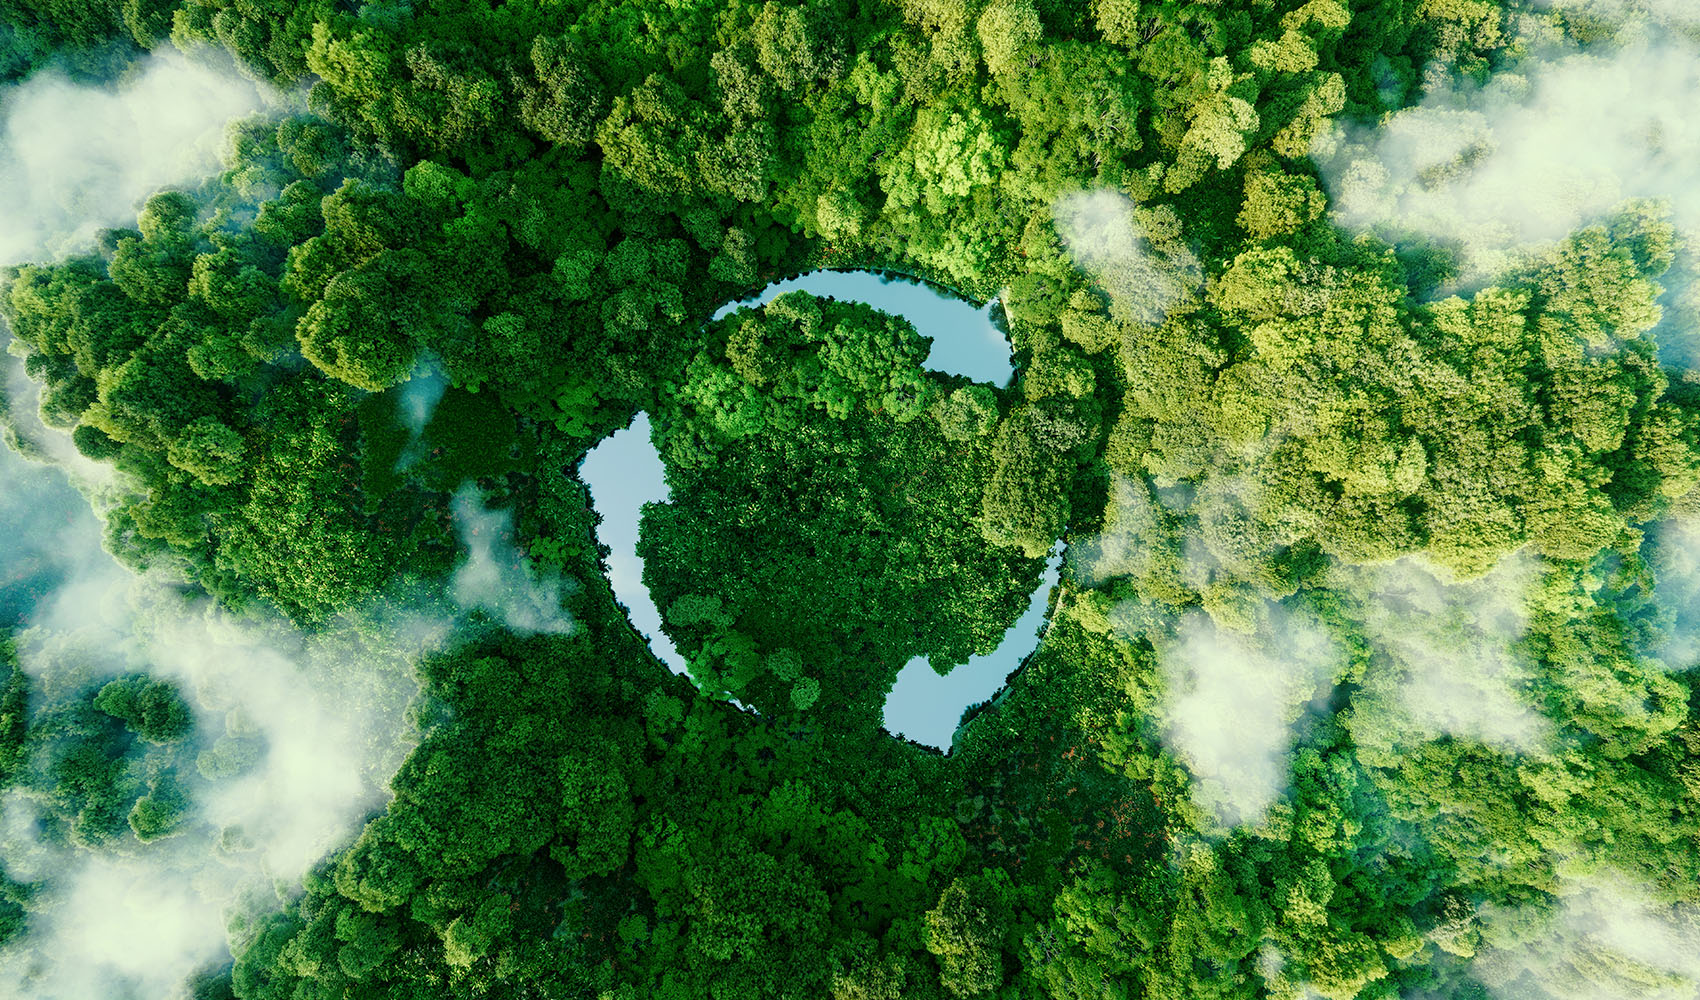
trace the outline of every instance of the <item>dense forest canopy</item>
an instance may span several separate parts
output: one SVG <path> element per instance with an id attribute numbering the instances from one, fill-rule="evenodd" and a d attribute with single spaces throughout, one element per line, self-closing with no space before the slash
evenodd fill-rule
<path id="1" fill-rule="evenodd" d="M 47 77 L 118 89 L 169 48 L 231 65 L 282 98 L 230 124 L 223 172 L 153 192 L 130 224 L 3 271 L 0 310 L 25 376 L 7 389 L 7 443 L 70 469 L 101 515 L 105 550 L 139 577 L 120 610 L 62 599 L 81 571 L 36 554 L 0 576 L 1 981 L 24 994 L 305 1000 L 450 997 L 1110 1000 L 1691 997 L 1700 986 L 1700 643 L 1700 380 L 1691 358 L 1693 253 L 1679 130 L 1636 119 L 1656 163 L 1541 240 L 1435 226 L 1399 209 L 1501 162 L 1494 139 L 1427 146 L 1414 123 L 1478 122 L 1544 87 L 1543 65 L 1632 66 L 1653 42 L 1694 60 L 1700 20 L 1671 4 L 1545 0 L 507 0 L 0 0 L 0 102 Z M 926 343 L 903 318 L 798 292 L 710 318 L 769 282 L 817 267 L 895 269 L 1002 306 L 1018 374 L 1006 387 L 925 371 Z M 643 512 L 644 576 L 691 676 L 659 664 L 610 592 L 579 462 L 642 411 L 653 421 L 672 496 Z M 1068 554 L 1040 647 L 939 755 L 879 730 L 879 701 L 913 655 L 942 672 L 997 643 L 1059 540 Z M 169 877 L 224 892 L 213 944 L 75 966 L 65 929 L 98 879 L 162 857 Z M 311 734 L 326 732 L 361 777 L 316 800 L 317 828 L 284 827 L 277 783 L 316 789 Z M 128 616 L 122 643 L 83 629 L 100 615 Z"/>

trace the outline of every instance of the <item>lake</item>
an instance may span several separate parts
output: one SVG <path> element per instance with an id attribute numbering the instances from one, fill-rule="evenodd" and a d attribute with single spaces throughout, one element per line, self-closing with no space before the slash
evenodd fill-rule
<path id="1" fill-rule="evenodd" d="M 885 312 L 907 318 L 921 335 L 933 338 L 926 365 L 934 370 L 963 376 L 1002 387 L 1014 376 L 1009 343 L 992 321 L 995 301 L 980 308 L 933 285 L 868 271 L 817 271 L 769 285 L 754 297 L 725 304 L 712 315 L 717 320 L 740 307 L 764 304 L 780 294 L 800 289 L 822 297 L 866 303 Z"/>
<path id="2" fill-rule="evenodd" d="M 981 307 L 929 285 L 870 272 L 818 271 L 767 286 L 756 296 L 723 306 L 713 315 L 716 320 L 740 307 L 761 304 L 784 292 L 800 289 L 819 296 L 866 303 L 885 312 L 905 316 L 932 344 L 925 364 L 932 369 L 1004 387 L 1014 375 L 1009 344 L 992 320 L 995 303 Z M 602 519 L 597 531 L 599 541 L 611 550 L 608 562 L 612 590 L 627 609 L 634 628 L 647 638 L 656 656 L 676 673 L 686 673 L 685 661 L 662 630 L 660 614 L 642 582 L 642 562 L 636 551 L 642 504 L 668 500 L 662 462 L 651 438 L 649 417 L 640 412 L 631 425 L 599 443 L 585 458 L 579 472 Z M 964 709 L 990 698 L 1037 645 L 1051 588 L 1057 580 L 1060 555 L 1054 552 L 1028 607 L 993 653 L 975 657 L 942 678 L 919 656 L 904 666 L 886 700 L 884 720 L 887 730 L 926 745 L 947 749 Z"/>
<path id="3" fill-rule="evenodd" d="M 966 663 L 955 666 L 948 676 L 940 677 L 923 656 L 911 659 L 899 673 L 884 705 L 884 725 L 888 731 L 919 743 L 941 748 L 949 746 L 963 711 L 970 706 L 989 699 L 1002 688 L 1007 678 L 1038 645 L 1052 587 L 1057 583 L 1062 555 L 1058 550 L 1049 557 L 1046 568 L 1026 610 L 1006 632 L 999 646 L 991 653 L 971 657 Z"/>
<path id="4" fill-rule="evenodd" d="M 633 627 L 648 639 L 652 652 L 676 673 L 686 674 L 686 664 L 662 629 L 660 614 L 642 581 L 642 560 L 636 552 L 642 504 L 668 500 L 663 463 L 652 441 L 649 415 L 640 412 L 630 426 L 603 440 L 586 455 L 580 468 L 581 480 L 590 488 L 593 504 L 602 519 L 596 530 L 599 542 L 611 550 L 607 558 L 611 586 L 617 598 L 626 606 Z"/>

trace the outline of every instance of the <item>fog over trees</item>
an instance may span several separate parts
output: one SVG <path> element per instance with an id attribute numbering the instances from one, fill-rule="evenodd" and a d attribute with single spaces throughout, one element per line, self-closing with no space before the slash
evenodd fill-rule
<path id="1" fill-rule="evenodd" d="M 1691 998 L 1700 987 L 1700 735 L 1693 669 L 1700 664 L 1700 390 L 1692 101 L 1700 76 L 1700 17 L 1664 0 L 785 0 L 423 0 L 345 4 L 300 0 L 0 0 L 0 306 L 8 343 L 0 438 L 0 993 L 20 996 L 295 1000 L 461 997 L 1178 1000 Z M 905 317 L 801 291 L 745 302 L 771 283 L 822 267 L 903 273 L 996 307 L 1016 374 L 996 384 L 927 368 L 928 342 Z M 616 599 L 580 467 L 588 451 L 644 413 L 653 427 L 668 493 L 641 513 L 643 577 L 688 677 L 657 660 Z M 912 658 L 943 672 L 997 646 L 1060 545 L 1062 566 L 1040 645 L 992 699 L 965 712 L 946 753 L 881 730 L 884 697 Z"/>

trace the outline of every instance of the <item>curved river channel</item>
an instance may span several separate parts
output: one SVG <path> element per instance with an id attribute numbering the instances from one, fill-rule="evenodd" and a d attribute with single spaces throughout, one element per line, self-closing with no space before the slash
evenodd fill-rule
<path id="1" fill-rule="evenodd" d="M 740 307 L 763 303 L 782 293 L 800 289 L 816 295 L 866 303 L 886 312 L 903 316 L 933 342 L 926 362 L 928 368 L 1002 386 L 1013 377 L 1009 343 L 991 320 L 992 304 L 983 308 L 919 282 L 887 278 L 869 271 L 818 271 L 767 286 L 758 296 L 725 305 L 713 315 L 715 320 Z M 642 582 L 642 562 L 636 552 L 642 504 L 668 500 L 662 461 L 651 439 L 649 417 L 641 412 L 629 427 L 600 442 L 585 458 L 579 472 L 602 519 L 597 538 L 611 550 L 608 560 L 611 588 L 626 607 L 635 630 L 646 636 L 656 656 L 677 673 L 686 673 L 685 661 L 662 630 L 660 615 Z M 1061 557 L 1059 548 L 1052 555 L 1025 612 L 1012 624 L 994 653 L 973 657 L 941 678 L 921 656 L 904 665 L 883 706 L 885 729 L 915 742 L 947 749 L 964 709 L 990 698 L 1038 643 L 1051 588 L 1056 584 Z"/>

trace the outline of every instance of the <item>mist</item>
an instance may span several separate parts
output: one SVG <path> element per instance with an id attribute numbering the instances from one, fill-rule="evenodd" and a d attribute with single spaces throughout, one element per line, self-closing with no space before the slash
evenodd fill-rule
<path id="1" fill-rule="evenodd" d="M 1571 14 L 1579 14 L 1613 22 L 1646 20 L 1656 25 L 1685 29 L 1700 27 L 1700 10 L 1689 0 L 1533 0 L 1533 6 Z"/>
<path id="2" fill-rule="evenodd" d="M 576 582 L 553 575 L 535 576 L 525 557 L 514 547 L 510 513 L 484 507 L 474 486 L 466 483 L 454 496 L 452 508 L 461 539 L 467 550 L 466 560 L 454 572 L 450 593 L 464 610 L 482 609 L 496 615 L 510 630 L 523 634 L 541 633 L 568 634 L 575 627 L 570 615 L 561 607 L 561 599 L 576 590 Z"/>
<path id="3" fill-rule="evenodd" d="M 1094 535 L 1076 540 L 1068 546 L 1067 555 L 1072 576 L 1084 586 L 1097 587 L 1116 577 L 1141 576 L 1149 572 L 1161 548 L 1153 542 L 1164 529 L 1163 513 L 1142 482 L 1118 473 L 1112 476 L 1110 494 L 1101 531 Z"/>
<path id="4" fill-rule="evenodd" d="M 1700 131 L 1693 119 L 1692 95 L 1700 90 L 1700 47 L 1660 25 L 1667 20 L 1700 21 L 1687 0 L 1636 4 L 1615 1 L 1550 5 L 1626 19 L 1612 44 L 1578 52 L 1533 18 L 1523 18 L 1523 43 L 1533 54 L 1479 86 L 1439 87 L 1419 105 L 1390 115 L 1374 129 L 1337 123 L 1319 133 L 1311 153 L 1324 174 L 1335 220 L 1348 228 L 1373 231 L 1395 242 L 1435 240 L 1457 253 L 1459 282 L 1468 286 L 1514 267 L 1582 226 L 1605 220 L 1629 199 L 1651 199 L 1666 205 L 1680 230 L 1700 231 Z"/>
<path id="5" fill-rule="evenodd" d="M 1556 901 L 1550 906 L 1482 907 L 1479 913 L 1484 947 L 1471 965 L 1471 973 L 1491 990 L 1496 1000 L 1690 1000 L 1700 988 L 1700 910 L 1689 904 L 1670 904 L 1659 899 L 1653 887 L 1621 872 L 1602 871 L 1564 879 L 1555 891 Z"/>
<path id="6" fill-rule="evenodd" d="M 1201 265 L 1181 240 L 1181 220 L 1167 206 L 1154 209 L 1139 207 L 1117 190 L 1097 189 L 1064 195 L 1052 205 L 1056 229 L 1076 264 L 1089 274 L 1110 299 L 1112 313 L 1125 322 L 1159 325 L 1170 311 L 1202 285 Z"/>
<path id="7" fill-rule="evenodd" d="M 418 372 L 399 388 L 398 415 L 409 433 L 409 438 L 396 462 L 397 472 L 410 467 L 424 456 L 425 449 L 424 430 L 448 386 L 448 379 L 433 365 L 428 371 Z"/>
<path id="8" fill-rule="evenodd" d="M 227 127 L 236 120 L 283 104 L 287 99 L 244 78 L 224 53 L 163 51 L 137 60 L 111 87 L 75 83 L 58 71 L 41 70 L 20 83 L 0 89 L 0 220 L 0 267 L 53 259 L 90 247 L 100 229 L 134 225 L 140 208 L 153 193 L 175 186 L 197 186 L 220 169 Z M 4 366 L 4 443 L 32 460 L 54 463 L 67 471 L 81 488 L 105 486 L 113 480 L 110 468 L 85 458 L 64 434 L 48 430 L 38 417 L 39 387 L 25 375 L 21 361 L 9 355 L 0 359 Z M 0 340 L 11 342 L 11 333 L 0 321 Z M 10 496 L 33 494 L 33 490 L 7 490 Z"/>
<path id="9" fill-rule="evenodd" d="M 1637 651 L 1655 658 L 1669 671 L 1688 670 L 1700 664 L 1700 523 L 1687 519 L 1673 518 L 1649 527 L 1644 551 L 1653 582 L 1651 593 L 1654 615 L 1651 629 L 1638 635 Z"/>
<path id="10" fill-rule="evenodd" d="M 1348 725 L 1356 742 L 1366 751 L 1388 753 L 1446 737 L 1472 740 L 1508 753 L 1533 753 L 1542 749 L 1552 734 L 1550 721 L 1526 704 L 1518 692 L 1532 681 L 1533 665 L 1516 646 L 1528 627 L 1523 603 L 1538 574 L 1538 564 L 1530 557 L 1515 555 L 1505 558 L 1485 577 L 1466 583 L 1449 582 L 1418 558 L 1408 557 L 1386 566 L 1355 570 L 1337 569 L 1335 585 L 1367 595 L 1360 628 L 1373 656 L 1353 700 Z"/>
<path id="11" fill-rule="evenodd" d="M 218 170 L 227 122 L 261 110 L 277 100 L 237 73 L 231 64 L 209 54 L 193 59 L 173 51 L 139 60 L 112 88 L 78 85 L 57 72 L 43 71 L 0 93 L 0 215 L 7 223 L 0 231 L 0 265 L 54 256 L 88 245 L 99 229 L 134 225 L 139 206 L 157 190 L 207 177 Z"/>
<path id="12" fill-rule="evenodd" d="M 97 537 L 91 537 L 81 522 L 87 503 L 61 471 L 21 459 L 6 448 L 0 446 L 0 522 L 8 526 L 29 525 L 29 530 L 15 532 L 5 545 L 0 567 L 0 628 L 24 624 L 39 602 L 50 599 L 69 581 L 96 575 L 103 564 L 110 562 Z"/>
<path id="13" fill-rule="evenodd" d="M 66 434 L 39 421 L 37 388 L 10 357 L 5 359 L 5 441 L 0 457 L 0 512 L 9 531 L 0 545 L 0 624 L 12 629 L 35 708 L 78 696 L 111 677 L 139 671 L 173 683 L 195 714 L 185 771 L 173 765 L 192 802 L 186 822 L 162 838 L 143 844 L 127 834 L 99 851 L 76 848 L 41 827 L 42 805 L 21 789 L 0 799 L 0 861 L 10 878 L 41 881 L 25 934 L 0 950 L 0 995 L 70 1000 L 96 996 L 172 997 L 187 974 L 228 959 L 227 922 L 235 915 L 275 909 L 310 865 L 348 839 L 389 797 L 387 782 L 418 737 L 405 710 L 418 691 L 412 664 L 440 643 L 457 616 L 454 607 L 356 608 L 338 631 L 308 636 L 269 614 L 230 615 L 167 575 L 135 576 L 106 555 L 98 517 L 106 490 L 122 489 L 109 468 L 82 457 Z M 48 70 L 0 93 L 0 265 L 49 259 L 89 247 L 99 229 L 133 225 L 140 206 L 158 189 L 198 186 L 218 170 L 228 123 L 281 102 L 235 72 L 224 57 L 166 53 L 141 59 L 112 87 L 82 86 Z"/>
<path id="14" fill-rule="evenodd" d="M 1186 765 L 1194 776 L 1193 800 L 1227 826 L 1258 822 L 1288 786 L 1292 726 L 1307 703 L 1325 696 L 1342 661 L 1342 652 L 1321 626 L 1270 602 L 1262 609 L 1261 626 L 1253 636 L 1225 629 L 1201 611 L 1188 612 L 1172 639 L 1154 643 L 1165 682 L 1162 711 L 1165 743 Z"/>
<path id="15" fill-rule="evenodd" d="M 309 635 L 273 614 L 230 613 L 164 574 L 135 576 L 100 550 L 101 524 L 56 468 L 32 467 L 10 453 L 0 452 L 16 538 L 35 539 L 54 524 L 56 545 L 78 556 L 63 566 L 54 586 L 31 605 L 15 643 L 36 706 L 72 698 L 113 677 L 140 671 L 173 683 L 195 713 L 190 772 L 178 774 L 193 800 L 190 816 L 179 831 L 143 844 L 129 836 L 93 852 L 44 836 L 40 806 L 26 792 L 7 795 L 0 833 L 0 863 L 10 878 L 47 881 L 25 936 L 0 950 L 0 994 L 62 1000 L 98 995 L 170 997 L 188 974 L 229 960 L 228 929 L 287 900 L 312 864 L 349 841 L 391 798 L 388 781 L 420 738 L 407 709 L 419 692 L 413 665 L 440 647 L 470 609 L 481 609 L 519 631 L 569 631 L 574 622 L 559 605 L 565 583 L 530 580 L 511 541 L 508 514 L 483 508 L 471 486 L 456 495 L 455 513 L 469 552 L 442 600 L 376 601 L 345 613 L 331 630 Z M 58 477 L 58 492 L 25 489 Z"/>
<path id="16" fill-rule="evenodd" d="M 1139 589 L 1187 588 L 1202 595 L 1203 605 L 1174 622 L 1162 605 L 1136 599 L 1124 601 L 1109 613 L 1110 626 L 1124 637 L 1150 636 L 1164 685 L 1157 717 L 1167 745 L 1194 775 L 1193 800 L 1227 826 L 1256 822 L 1285 791 L 1295 725 L 1312 706 L 1320 712 L 1346 670 L 1349 652 L 1364 663 L 1343 718 L 1362 754 L 1381 759 L 1442 738 L 1470 740 L 1507 754 L 1545 754 L 1555 734 L 1551 722 L 1524 699 L 1536 666 L 1520 646 L 1528 628 L 1526 600 L 1541 578 L 1542 565 L 1535 557 L 1513 553 L 1480 579 L 1461 583 L 1417 556 L 1372 566 L 1331 565 L 1319 585 L 1339 595 L 1325 624 L 1299 605 L 1258 599 L 1210 547 L 1200 517 L 1208 512 L 1209 496 L 1234 493 L 1232 478 L 1214 480 L 1205 493 L 1164 498 L 1133 478 L 1114 478 L 1101 532 L 1078 540 L 1070 547 L 1071 573 L 1083 585 L 1098 586 L 1129 577 Z M 1672 557 L 1694 570 L 1686 548 L 1671 546 Z M 1683 575 L 1681 585 L 1700 594 L 1700 578 Z"/>
<path id="17" fill-rule="evenodd" d="M 20 664 L 32 681 L 32 702 L 49 705 L 114 676 L 139 670 L 173 683 L 195 712 L 196 773 L 178 775 L 192 795 L 193 813 L 180 831 L 144 845 L 126 836 L 112 848 L 90 851 L 39 838 L 38 807 L 26 793 L 8 796 L 0 860 L 13 878 L 47 880 L 40 908 L 32 911 L 27 936 L 0 952 L 0 994 L 55 1000 L 134 991 L 138 996 L 166 996 L 196 968 L 227 958 L 226 921 L 233 912 L 276 908 L 279 888 L 297 884 L 309 865 L 350 838 L 389 798 L 387 782 L 418 738 L 405 710 L 418 691 L 411 664 L 445 636 L 450 620 L 378 607 L 362 610 L 365 627 L 310 636 L 269 615 L 234 616 L 164 577 L 133 575 L 109 560 L 83 565 L 36 605 L 16 639 Z M 71 533 L 79 550 L 98 547 L 99 523 L 84 506 Z M 44 505 L 38 519 L 64 515 Z M 26 517 L 10 525 L 30 534 Z M 0 466 L 20 462 L 6 454 Z"/>

